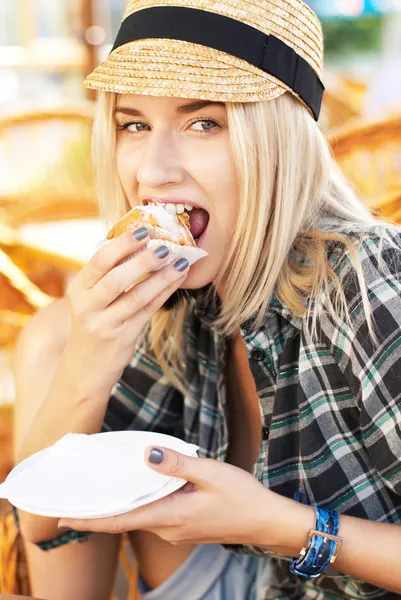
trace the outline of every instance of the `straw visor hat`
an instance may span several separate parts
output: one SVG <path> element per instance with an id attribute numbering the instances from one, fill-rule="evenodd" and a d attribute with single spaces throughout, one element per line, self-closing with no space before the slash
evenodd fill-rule
<path id="1" fill-rule="evenodd" d="M 200 99 L 227 102 L 249 102 L 269 100 L 289 91 L 306 105 L 316 120 L 319 116 L 324 88 L 321 79 L 323 56 L 323 39 L 321 25 L 315 14 L 302 0 L 165 0 L 130 0 L 113 48 L 107 59 L 86 78 L 84 85 L 95 90 L 113 92 Z"/>

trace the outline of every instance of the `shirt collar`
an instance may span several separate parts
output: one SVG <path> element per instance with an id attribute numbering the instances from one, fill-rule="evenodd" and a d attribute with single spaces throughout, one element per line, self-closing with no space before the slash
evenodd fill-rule
<path id="1" fill-rule="evenodd" d="M 302 329 L 305 317 L 300 317 L 293 314 L 289 308 L 278 296 L 275 289 L 265 312 L 261 327 L 265 326 L 270 318 L 274 315 L 278 315 L 282 317 L 292 324 L 298 330 Z M 213 330 L 215 319 L 219 309 L 207 293 L 211 287 L 207 285 L 204 289 L 195 291 L 196 305 L 195 311 L 200 320 Z M 340 233 L 348 233 L 356 228 L 354 223 L 349 225 L 339 217 L 336 217 L 327 212 L 321 216 L 319 224 L 319 229 L 324 230 L 335 230 Z M 255 324 L 255 318 L 241 325 L 241 330 L 244 335 L 250 335 L 256 331 Z M 303 254 L 293 248 L 292 251 L 292 260 L 300 264 L 308 262 Z M 335 260 L 338 253 L 343 250 L 335 244 L 329 254 L 330 260 Z"/>
<path id="2" fill-rule="evenodd" d="M 255 325 L 256 317 L 244 322 L 241 326 L 241 332 L 247 336 L 251 334 L 261 327 L 265 326 L 270 318 L 274 315 L 279 315 L 285 319 L 298 329 L 302 328 L 303 319 L 293 314 L 286 304 L 280 299 L 275 290 L 266 309 L 261 325 L 257 329 Z M 212 330 L 216 330 L 214 324 L 220 308 L 220 302 L 211 295 L 211 286 L 206 286 L 193 295 L 195 296 L 195 313 L 202 323 Z"/>

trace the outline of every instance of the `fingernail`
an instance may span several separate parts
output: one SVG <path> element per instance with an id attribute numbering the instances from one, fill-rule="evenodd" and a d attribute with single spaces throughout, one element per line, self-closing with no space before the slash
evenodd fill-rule
<path id="1" fill-rule="evenodd" d="M 169 253 L 169 249 L 165 246 L 161 246 L 157 248 L 154 253 L 160 259 L 165 258 Z"/>
<path id="2" fill-rule="evenodd" d="M 189 265 L 189 263 L 187 259 L 183 258 L 180 258 L 174 265 L 174 267 L 180 272 L 185 270 Z"/>
<path id="3" fill-rule="evenodd" d="M 147 237 L 149 233 L 149 230 L 145 227 L 141 227 L 134 232 L 133 237 L 138 241 L 140 241 Z"/>
<path id="4" fill-rule="evenodd" d="M 69 532 L 67 531 L 73 531 L 73 529 L 67 526 L 61 526 L 57 528 L 61 531 Z"/>
<path id="5" fill-rule="evenodd" d="M 161 464 L 164 459 L 164 455 L 163 451 L 157 448 L 152 448 L 152 449 L 149 455 L 149 462 L 150 462 L 154 464 Z"/>

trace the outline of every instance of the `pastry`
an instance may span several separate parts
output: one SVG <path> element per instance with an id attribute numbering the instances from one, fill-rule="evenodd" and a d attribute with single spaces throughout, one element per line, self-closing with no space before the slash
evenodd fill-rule
<path id="1" fill-rule="evenodd" d="M 145 206 L 136 206 L 125 215 L 110 229 L 105 240 L 99 245 L 103 245 L 122 234 L 129 229 L 135 230 L 143 226 L 149 228 L 150 239 L 144 248 L 155 249 L 164 244 L 169 250 L 168 258 L 159 268 L 171 263 L 181 258 L 186 258 L 191 265 L 208 254 L 204 249 L 198 248 L 190 230 L 190 221 L 187 213 L 175 214 L 169 211 L 162 205 L 152 203 Z M 121 263 L 128 261 L 138 253 L 134 253 L 121 261 Z M 149 277 L 145 276 L 136 283 Z"/>
<path id="2" fill-rule="evenodd" d="M 197 247 L 189 227 L 189 217 L 187 213 L 177 214 L 173 214 L 167 211 L 164 207 L 159 205 L 150 204 L 146 206 L 137 206 L 132 209 L 117 222 L 111 229 L 107 235 L 107 240 L 117 237 L 123 233 L 129 228 L 136 229 L 142 226 L 146 226 L 149 230 L 151 239 L 161 239 L 176 244 L 184 246 Z"/>

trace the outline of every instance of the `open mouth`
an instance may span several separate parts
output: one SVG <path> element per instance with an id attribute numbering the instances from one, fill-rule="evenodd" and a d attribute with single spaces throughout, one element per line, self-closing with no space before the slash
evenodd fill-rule
<path id="1" fill-rule="evenodd" d="M 209 213 L 205 209 L 186 204 L 164 203 L 152 201 L 146 201 L 145 204 L 151 205 L 162 206 L 166 210 L 172 214 L 176 214 L 178 217 L 182 217 L 182 219 L 189 228 L 197 246 L 198 246 L 207 229 L 210 217 Z"/>
<path id="2" fill-rule="evenodd" d="M 191 233 L 197 245 L 198 245 L 201 239 L 204 235 L 207 229 L 210 217 L 209 213 L 205 209 L 199 208 L 194 208 L 189 214 L 189 224 Z"/>

